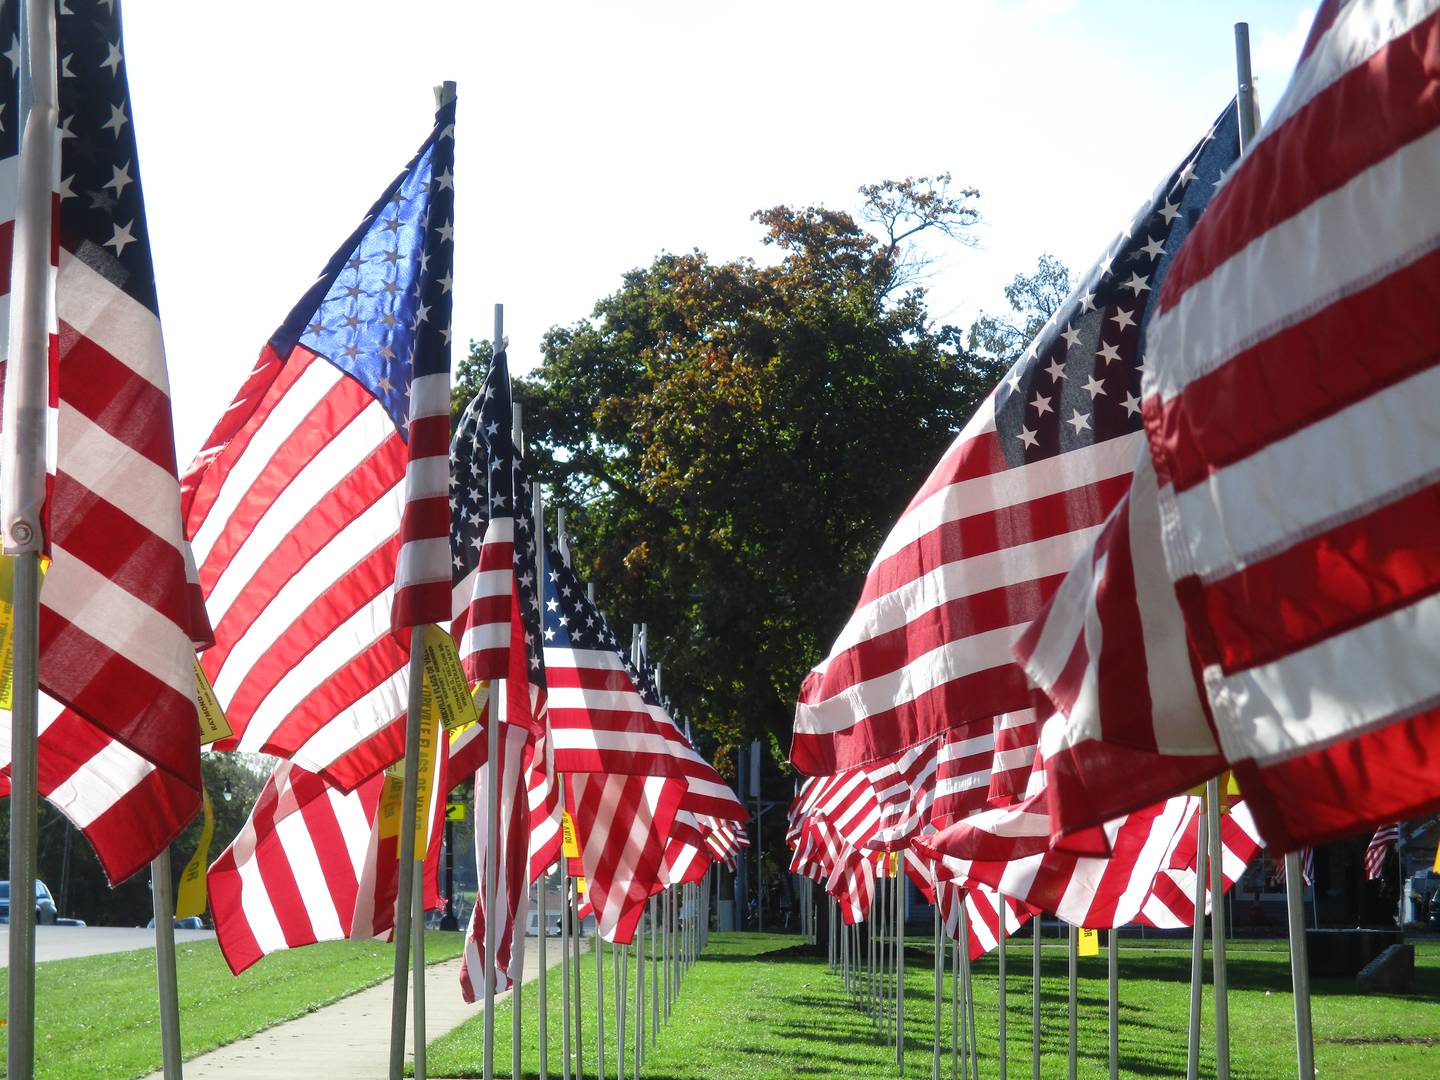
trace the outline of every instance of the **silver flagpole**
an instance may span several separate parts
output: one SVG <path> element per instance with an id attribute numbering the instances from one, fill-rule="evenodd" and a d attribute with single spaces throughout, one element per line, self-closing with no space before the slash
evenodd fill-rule
<path id="1" fill-rule="evenodd" d="M 597 917 L 593 946 L 595 956 L 596 978 L 597 1060 L 597 1080 L 604 1080 L 605 1070 L 605 1056 L 606 1048 L 604 1030 L 604 1004 L 605 990 L 603 957 L 604 951 L 602 939 L 599 934 Z"/>
<path id="2" fill-rule="evenodd" d="M 663 904 L 663 896 L 651 896 L 648 903 L 650 918 L 651 952 L 651 1044 L 653 1049 L 657 1044 L 659 1023 L 659 996 L 661 984 L 660 962 L 663 942 L 657 938 L 659 927 L 658 920 Z"/>
<path id="3" fill-rule="evenodd" d="M 1198 1080 L 1203 996 L 1203 961 L 1207 888 L 1208 826 L 1204 797 L 1197 813 L 1197 848 L 1195 868 L 1194 903 L 1195 914 L 1192 929 L 1191 976 L 1188 1025 L 1187 1064 L 1187 1080 Z"/>
<path id="4" fill-rule="evenodd" d="M 952 1080 L 968 1080 L 968 1056 L 965 1045 L 965 1028 L 961 1021 L 960 1014 L 959 942 L 958 938 L 951 943 L 951 1040 L 952 1047 L 951 1058 L 951 1074 Z"/>
<path id="5" fill-rule="evenodd" d="M 499 783 L 497 773 L 499 754 L 499 718 L 504 709 L 506 695 L 503 680 L 496 680 L 492 683 L 490 718 L 487 728 L 487 766 L 486 847 L 483 884 L 485 905 L 484 1006 L 483 1080 L 494 1080 L 494 1008 L 498 930 L 495 907 L 498 884 L 497 850 L 499 841 Z M 494 326 L 492 348 L 495 355 L 504 350 L 503 305 L 494 305 Z M 391 1080 L 400 1080 L 397 1073 Z"/>
<path id="6" fill-rule="evenodd" d="M 942 997 L 943 991 L 944 957 L 938 896 L 933 913 L 933 944 L 934 959 L 932 1067 L 932 1080 L 940 1080 L 941 1056 Z M 952 1051 L 954 1046 L 954 1028 L 952 1022 Z"/>
<path id="7" fill-rule="evenodd" d="M 1221 849 L 1220 792 L 1218 779 L 1212 779 L 1207 784 L 1208 799 L 1209 847 L 1212 941 L 1212 957 L 1214 988 L 1216 1053 L 1216 1080 L 1229 1080 L 1228 987 L 1226 960 L 1226 925 L 1223 880 L 1223 858 Z"/>
<path id="8" fill-rule="evenodd" d="M 971 1072 L 976 1080 L 981 1076 L 981 1045 L 975 1034 L 975 981 L 971 967 L 971 914 L 965 904 L 960 904 L 960 940 L 963 944 L 960 954 L 960 981 L 965 989 L 965 1013 L 969 1027 L 969 1047 L 971 1047 Z"/>
<path id="9" fill-rule="evenodd" d="M 426 1008 L 425 991 L 423 870 L 424 858 L 416 861 L 416 871 L 412 885 L 412 995 L 414 1003 L 413 1012 L 413 1075 L 416 1080 L 426 1080 Z"/>
<path id="10" fill-rule="evenodd" d="M 56 180 L 52 140 L 60 121 L 55 86 L 54 4 L 47 0 L 28 0 L 19 12 L 19 118 L 22 128 L 15 227 L 9 369 L 5 375 L 4 429 L 15 460 L 6 462 L 4 547 L 17 555 L 14 566 L 14 622 L 9 875 L 12 901 L 8 931 L 7 1069 L 10 1077 L 31 1077 L 34 1066 L 35 910 L 29 899 L 35 892 L 37 836 L 38 638 L 39 554 L 44 542 L 39 515 L 44 502 L 45 450 L 47 444 L 51 209 Z"/>
<path id="11" fill-rule="evenodd" d="M 168 844 L 151 862 L 152 901 L 155 919 L 156 962 L 159 994 L 163 1069 L 166 1080 L 179 1080 L 182 1072 L 174 929 L 174 905 Z M 12 892 L 11 911 L 13 917 L 17 906 L 30 907 L 18 901 Z"/>
<path id="12" fill-rule="evenodd" d="M 1313 1080 L 1315 1074 L 1308 963 L 1302 891 L 1303 881 L 1299 852 L 1289 852 L 1285 856 L 1287 917 L 1291 958 L 1296 1030 L 1298 1075 L 1304 1080 Z"/>
<path id="13" fill-rule="evenodd" d="M 1006 1032 L 1007 1014 L 1007 986 L 1006 951 L 1008 906 L 1002 897 L 997 945 L 998 980 L 998 998 L 997 1016 L 998 1034 L 998 1075 L 1003 1079 L 1008 1077 L 1007 1064 L 1007 1036 Z"/>
<path id="14" fill-rule="evenodd" d="M 570 907 L 570 915 L 574 921 L 570 930 L 570 949 L 573 953 L 569 963 L 575 971 L 575 1079 L 580 1080 L 585 1074 L 585 1009 L 581 1008 L 585 1000 L 585 986 L 580 978 L 580 948 L 585 927 L 580 919 L 580 881 L 572 877 L 570 881 L 570 894 L 565 898 Z"/>
<path id="15" fill-rule="evenodd" d="M 643 1064 L 645 1040 L 645 918 L 646 910 L 642 906 L 636 938 L 636 966 L 635 1025 L 634 1073 L 638 1078 Z"/>
<path id="16" fill-rule="evenodd" d="M 1032 998 L 1032 1080 L 1041 1080 L 1041 953 L 1042 939 L 1041 917 L 1038 913 L 1033 919 Z"/>
<path id="17" fill-rule="evenodd" d="M 904 1071 L 905 991 L 905 962 L 904 945 L 905 913 L 904 888 L 896 890 L 894 901 L 896 914 L 897 951 L 896 956 L 896 1057 L 897 1065 L 902 1075 Z"/>
<path id="18" fill-rule="evenodd" d="M 1075 925 L 1069 924 L 1068 929 L 1068 1080 L 1076 1080 L 1078 1047 L 1077 1006 L 1078 931 Z"/>
<path id="19" fill-rule="evenodd" d="M 624 1072 L 627 1047 L 625 1030 L 628 999 L 628 968 L 629 962 L 628 947 L 622 944 L 615 947 L 616 971 L 615 981 L 617 1046 L 616 1051 L 616 1080 L 624 1080 Z"/>
<path id="20" fill-rule="evenodd" d="M 571 1070 L 570 946 L 571 916 L 569 905 L 569 882 L 566 858 L 562 849 L 559 865 L 559 877 L 561 888 L 561 941 L 562 1023 L 561 1037 L 562 1043 L 562 1080 L 570 1080 Z M 556 779 L 560 792 L 564 791 L 564 774 L 557 774 Z"/>
<path id="21" fill-rule="evenodd" d="M 537 886 L 537 910 L 539 963 L 537 992 L 538 1000 L 539 1080 L 547 1080 L 548 1068 L 548 1041 L 547 944 L 548 928 L 546 890 L 548 871 L 548 867 L 542 873 Z M 539 488 L 537 484 L 536 489 L 537 505 L 539 498 Z M 539 515 L 537 514 L 537 532 L 539 528 Z"/>
<path id="22" fill-rule="evenodd" d="M 1108 1031 L 1109 1041 L 1108 1056 L 1110 1080 L 1118 1080 L 1118 1011 L 1119 1007 L 1118 992 L 1118 940 L 1119 928 L 1112 928 L 1108 934 Z"/>
<path id="23" fill-rule="evenodd" d="M 402 788 L 402 815 L 395 921 L 395 956 L 392 995 L 391 1037 L 389 1071 L 391 1080 L 400 1080 L 403 1074 L 406 1033 L 407 989 L 406 978 L 409 965 L 413 896 L 415 839 L 414 812 L 418 796 L 418 768 L 421 704 L 423 684 L 423 650 L 412 648 L 410 658 L 406 750 Z"/>
<path id="24" fill-rule="evenodd" d="M 662 893 L 662 908 L 664 924 L 662 937 L 663 997 L 663 1018 L 668 1022 L 670 1007 L 670 984 L 671 924 L 672 890 L 667 886 Z"/>

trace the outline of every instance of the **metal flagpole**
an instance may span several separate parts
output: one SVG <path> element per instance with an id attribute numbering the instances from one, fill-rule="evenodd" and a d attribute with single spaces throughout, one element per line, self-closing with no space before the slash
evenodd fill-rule
<path id="1" fill-rule="evenodd" d="M 583 987 L 580 961 L 583 931 L 583 922 L 580 916 L 580 892 L 578 879 L 572 878 L 567 902 L 570 906 L 573 920 L 571 937 L 574 992 L 574 1020 L 573 1027 L 574 1049 L 574 1075 L 577 1080 L 582 1080 L 584 1074 L 583 1059 Z"/>
<path id="2" fill-rule="evenodd" d="M 897 889 L 894 899 L 897 937 L 896 973 L 896 1062 L 900 1072 L 904 1072 L 905 977 L 905 964 L 904 941 L 905 917 L 904 889 Z"/>
<path id="3" fill-rule="evenodd" d="M 941 1028 L 942 1022 L 941 1003 L 943 988 L 944 953 L 942 939 L 939 905 L 937 898 L 933 914 L 933 942 L 934 964 L 932 1064 L 932 1080 L 940 1080 L 941 1056 Z M 952 1051 L 954 1046 L 954 1028 L 952 1022 Z"/>
<path id="4" fill-rule="evenodd" d="M 659 930 L 658 919 L 663 902 L 661 897 L 651 896 L 648 903 L 651 941 L 651 1042 L 652 1048 L 657 1045 L 659 1021 L 659 995 L 661 983 L 660 960 L 663 943 L 656 938 Z"/>
<path id="5" fill-rule="evenodd" d="M 417 861 L 412 888 L 412 964 L 413 1030 L 413 1075 L 416 1080 L 426 1080 L 426 1003 L 425 999 L 424 922 L 423 878 L 424 862 L 423 858 Z"/>
<path id="6" fill-rule="evenodd" d="M 645 1038 L 645 909 L 641 908 L 636 937 L 636 972 L 635 1017 L 634 1073 L 638 1078 L 643 1063 Z"/>
<path id="7" fill-rule="evenodd" d="M 163 1069 L 166 1080 L 179 1080 L 182 1073 L 174 929 L 174 906 L 169 849 L 167 845 L 151 862 L 152 903 L 155 919 L 156 962 L 159 996 Z M 17 907 L 32 907 L 19 900 L 16 893 L 11 893 L 11 915 L 13 919 Z"/>
<path id="8" fill-rule="evenodd" d="M 605 1067 L 604 1005 L 605 985 L 604 981 L 603 944 L 599 934 L 597 916 L 593 945 L 595 957 L 596 979 L 597 1058 L 597 1080 L 604 1080 Z"/>
<path id="9" fill-rule="evenodd" d="M 969 1047 L 971 1047 L 971 1071 L 976 1080 L 981 1076 L 981 1045 L 975 1035 L 975 981 L 972 977 L 971 964 L 971 914 L 965 904 L 960 904 L 960 940 L 963 944 L 960 954 L 960 981 L 965 989 L 965 1012 L 971 1032 L 969 1036 Z"/>
<path id="10" fill-rule="evenodd" d="M 1108 948 L 1108 1032 L 1109 1039 L 1108 1058 L 1110 1080 L 1118 1080 L 1118 1010 L 1119 1006 L 1118 993 L 1118 939 L 1119 927 L 1110 929 L 1107 940 Z"/>
<path id="11" fill-rule="evenodd" d="M 616 1051 L 616 1080 L 623 1080 L 627 1047 L 625 1028 L 628 998 L 628 966 L 629 962 L 628 947 L 622 944 L 615 947 L 616 970 L 615 981 L 617 1046 Z"/>
<path id="12" fill-rule="evenodd" d="M 1042 939 L 1041 916 L 1037 913 L 1033 919 L 1032 997 L 1032 1080 L 1040 1080 L 1041 1076 L 1041 953 Z"/>
<path id="13" fill-rule="evenodd" d="M 565 855 L 563 851 L 558 865 L 561 889 L 561 948 L 562 1014 L 562 1067 L 561 1074 L 562 1080 L 570 1080 L 571 1066 L 570 951 L 571 915 L 569 901 L 569 881 Z M 560 792 L 564 791 L 564 774 L 557 774 L 556 779 Z"/>
<path id="14" fill-rule="evenodd" d="M 1187 1080 L 1198 1080 L 1203 986 L 1203 962 L 1207 884 L 1208 844 L 1207 840 L 1208 826 L 1203 796 L 1197 816 L 1197 850 L 1195 867 L 1194 904 L 1195 915 L 1192 930 L 1191 979 L 1188 1024 L 1187 1065 Z"/>
<path id="15" fill-rule="evenodd" d="M 1315 1073 L 1308 962 L 1303 904 L 1303 877 L 1299 852 L 1289 852 L 1285 856 L 1287 917 L 1291 960 L 1297 1047 L 1297 1060 L 1298 1074 L 1303 1080 L 1313 1080 Z"/>
<path id="16" fill-rule="evenodd" d="M 548 931 L 546 889 L 548 867 L 538 881 L 537 908 L 539 965 L 538 972 L 538 1031 L 539 1053 L 539 1080 L 547 1080 L 548 1068 L 548 1046 L 547 941 Z M 539 501 L 539 488 L 537 484 L 536 489 L 537 508 Z M 539 514 L 537 513 L 537 532 L 539 528 Z M 540 546 L 537 542 L 537 551 Z"/>
<path id="17" fill-rule="evenodd" d="M 952 1080 L 968 1080 L 968 1057 L 965 1046 L 965 1029 L 960 1021 L 959 945 L 958 937 L 951 945 L 951 1076 Z"/>
<path id="18" fill-rule="evenodd" d="M 662 934 L 663 1002 L 664 1019 L 668 1022 L 670 1007 L 670 955 L 671 943 L 670 939 L 671 921 L 670 914 L 672 893 L 670 887 L 663 889 L 661 905 L 664 925 Z"/>
<path id="19" fill-rule="evenodd" d="M 415 875 L 415 836 L 414 811 L 418 797 L 418 764 L 423 682 L 423 650 L 412 648 L 409 666 L 409 693 L 406 741 L 401 806 L 405 808 L 400 831 L 400 846 L 394 935 L 395 943 L 389 1073 L 391 1080 L 400 1080 L 403 1073 L 406 1032 L 407 992 L 406 980 L 412 936 L 413 886 Z"/>
<path id="20" fill-rule="evenodd" d="M 526 929 L 523 920 L 517 919 L 512 927 L 511 960 L 511 989 L 510 993 L 511 1015 L 511 1078 L 521 1076 L 522 1030 L 522 1012 L 521 983 L 523 975 L 523 954 Z M 528 915 L 528 886 L 525 907 Z M 516 959 L 521 959 L 521 963 L 517 965 Z"/>
<path id="21" fill-rule="evenodd" d="M 1229 1080 L 1228 989 L 1225 942 L 1226 930 L 1223 879 L 1223 858 L 1221 850 L 1220 792 L 1218 779 L 1212 779 L 1207 783 L 1208 803 L 1210 883 L 1211 903 L 1213 987 L 1215 1007 L 1216 1067 L 1216 1080 Z"/>
<path id="22" fill-rule="evenodd" d="M 1007 1067 L 1007 1037 L 1006 1033 L 1007 1011 L 1007 967 L 1006 942 L 1008 931 L 1006 922 L 1008 909 L 1006 902 L 1001 898 L 1002 907 L 1000 913 L 999 932 L 997 941 L 998 993 L 997 1021 L 998 1029 L 998 1074 L 1002 1079 L 1008 1076 Z"/>
<path id="23" fill-rule="evenodd" d="M 495 680 L 492 685 L 490 719 L 487 725 L 487 770 L 488 782 L 486 816 L 487 843 L 484 864 L 485 939 L 484 948 L 484 1009 L 483 1080 L 494 1080 L 494 1008 L 498 930 L 495 907 L 498 884 L 497 850 L 499 841 L 499 780 L 498 776 L 500 715 L 504 712 L 506 695 L 504 680 Z M 503 304 L 495 304 L 492 351 L 497 354 L 503 350 Z M 391 1080 L 400 1080 L 397 1073 Z"/>
<path id="24" fill-rule="evenodd" d="M 1078 931 L 1074 924 L 1068 924 L 1068 1080 L 1076 1080 L 1078 1049 L 1077 1004 Z"/>
<path id="25" fill-rule="evenodd" d="M 59 123 L 55 86 L 54 5 L 48 0 L 28 0 L 19 10 L 18 36 L 23 51 L 19 68 L 19 113 L 22 129 L 14 241 L 14 270 L 10 327 L 11 358 L 5 381 L 5 430 L 15 459 L 6 462 L 4 548 L 16 554 L 14 566 L 14 622 L 9 875 L 12 901 L 9 922 L 7 1069 L 9 1077 L 31 1077 L 34 1066 L 35 909 L 29 899 L 35 892 L 37 831 L 38 644 L 39 554 L 44 542 L 39 515 L 44 502 L 45 450 L 47 443 L 51 207 L 55 187 L 53 137 Z"/>

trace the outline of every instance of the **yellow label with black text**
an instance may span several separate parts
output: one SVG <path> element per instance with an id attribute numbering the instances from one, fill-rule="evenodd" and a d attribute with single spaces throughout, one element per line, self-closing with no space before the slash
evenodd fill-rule
<path id="1" fill-rule="evenodd" d="M 453 637 L 439 626 L 432 624 L 418 628 L 423 654 L 425 684 L 432 688 L 441 725 L 446 732 L 478 721 L 478 710 L 467 679 L 460 663 Z"/>
<path id="2" fill-rule="evenodd" d="M 394 776 L 387 770 L 377 812 L 377 822 L 378 836 L 383 839 L 399 836 L 400 823 L 403 798 L 403 778 Z"/>
<path id="3" fill-rule="evenodd" d="M 206 872 L 208 864 L 208 854 L 215 827 L 214 813 L 208 791 L 202 790 L 203 804 L 203 825 L 196 849 L 182 873 L 176 895 L 175 918 L 180 919 L 203 915 L 207 905 L 207 891 Z"/>
<path id="4" fill-rule="evenodd" d="M 578 838 L 573 819 L 567 810 L 562 810 L 562 852 L 565 858 L 581 858 L 581 853 Z"/>
<path id="5" fill-rule="evenodd" d="M 207 745 L 233 736 L 233 730 L 228 723 L 211 683 L 197 656 L 194 661 L 194 666 L 196 682 L 197 706 L 201 745 Z"/>
<path id="6" fill-rule="evenodd" d="M 1081 957 L 1090 957 L 1099 955 L 1099 947 L 1098 930 L 1089 928 L 1077 928 L 1077 955 Z"/>
<path id="7" fill-rule="evenodd" d="M 11 710 L 13 706 L 14 652 L 14 574 L 17 556 L 0 556 L 0 709 Z M 39 571 L 42 582 L 50 563 L 48 558 L 42 557 L 39 561 Z"/>

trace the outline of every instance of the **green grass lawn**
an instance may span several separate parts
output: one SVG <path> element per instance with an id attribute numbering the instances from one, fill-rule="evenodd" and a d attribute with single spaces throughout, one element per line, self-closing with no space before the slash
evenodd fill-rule
<path id="1" fill-rule="evenodd" d="M 382 942 L 329 942 L 273 954 L 237 977 L 231 975 L 214 941 L 178 945 L 177 964 L 183 1055 L 188 1058 L 304 1014 L 388 978 L 393 971 L 394 947 Z M 137 1078 L 160 1068 L 161 1058 L 156 980 L 153 949 L 41 963 L 36 976 L 36 1075 L 47 1080 Z M 463 946 L 461 933 L 429 932 L 426 936 L 426 962 L 436 962 L 457 956 Z M 5 1060 L 5 1045 L 0 1039 L 0 1063 Z M 0 1003 L 7 996 L 0 982 Z"/>
<path id="2" fill-rule="evenodd" d="M 686 978 L 682 995 L 640 1075 L 658 1080 L 788 1080 L 806 1077 L 884 1077 L 897 1075 L 893 1048 L 878 1041 L 873 1020 L 850 1000 L 838 975 L 827 970 L 823 951 L 804 948 L 793 935 L 713 934 L 708 948 Z M 1440 942 L 1417 947 L 1417 991 L 1407 996 L 1360 996 L 1350 980 L 1318 980 L 1312 990 L 1317 1069 L 1320 1078 L 1411 1080 L 1440 1076 Z M 1188 1000 L 1189 942 L 1142 942 L 1125 938 L 1120 949 L 1120 1075 L 1134 1077 L 1184 1076 Z M 1229 943 L 1231 1074 L 1236 1080 L 1274 1080 L 1295 1075 L 1293 1013 L 1286 951 L 1283 942 Z M 912 939 L 908 952 L 905 1077 L 930 1077 L 933 969 L 927 941 Z M 1107 1074 L 1106 966 L 1103 955 L 1079 963 L 1080 1077 L 1104 1078 Z M 1064 1076 L 1067 1041 L 1066 961 L 1063 943 L 1047 942 L 1042 955 L 1043 1069 L 1045 1077 Z M 1008 1077 L 1030 1077 L 1030 941 L 1011 942 L 1008 985 Z M 480 1076 L 483 1024 L 477 1018 L 430 1045 L 428 1065 L 432 1077 Z M 974 965 L 982 1076 L 998 1076 L 996 961 L 993 954 Z M 585 1076 L 595 1075 L 593 958 L 583 959 Z M 523 990 L 525 1075 L 538 1076 L 535 985 Z M 551 976 L 549 1076 L 560 1075 L 559 971 Z M 496 1007 L 497 1075 L 509 1076 L 511 1016 L 507 1005 Z M 613 980 L 607 946 L 607 1076 L 614 1076 Z M 1213 999 L 1206 985 L 1203 1074 L 1213 1076 Z M 627 1053 L 633 1055 L 633 1026 L 627 1032 Z M 944 1021 L 948 1040 L 948 972 Z M 633 1075 L 633 1056 L 627 1056 L 626 1075 Z"/>

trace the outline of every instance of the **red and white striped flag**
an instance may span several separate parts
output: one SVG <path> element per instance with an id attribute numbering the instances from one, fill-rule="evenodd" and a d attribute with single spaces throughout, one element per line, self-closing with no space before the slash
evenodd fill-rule
<path id="1" fill-rule="evenodd" d="M 1161 929 L 1193 926 L 1195 917 L 1195 871 L 1200 807 L 1197 803 L 1166 868 L 1160 872 L 1134 921 Z M 1265 844 L 1244 801 L 1233 804 L 1221 818 L 1221 863 L 1224 891 L 1229 892 Z M 1211 897 L 1207 868 L 1204 916 L 1210 912 Z"/>
<path id="2" fill-rule="evenodd" d="M 962 886 L 953 881 L 935 882 L 935 865 L 907 849 L 905 872 L 930 905 L 939 904 L 942 923 L 946 934 L 952 941 L 958 939 L 962 903 L 968 915 L 968 951 L 972 960 L 989 953 L 997 946 L 1001 936 L 1010 937 L 1038 912 L 1027 905 L 1001 895 L 987 886 L 974 881 Z"/>
<path id="3" fill-rule="evenodd" d="M 1377 829 L 1367 846 L 1364 857 L 1367 879 L 1376 880 L 1382 877 L 1386 858 L 1389 853 L 1399 842 L 1399 825 L 1395 822 Z"/>
<path id="4" fill-rule="evenodd" d="M 871 849 L 896 850 L 904 848 L 921 829 L 930 823 L 932 804 L 935 797 L 939 742 L 936 738 L 866 769 L 879 806 L 880 819 L 876 833 L 869 843 Z"/>
<path id="5" fill-rule="evenodd" d="M 395 627 L 450 618 L 447 480 L 452 242 L 454 101 L 439 109 L 433 131 L 263 350 L 259 362 L 185 476 L 184 510 L 217 640 L 202 660 L 236 735 L 218 748 L 265 752 L 290 759 L 348 788 L 401 756 L 408 695 L 408 641 Z"/>
<path id="6" fill-rule="evenodd" d="M 1029 685 L 1011 657 L 1011 647 L 1125 491 L 1143 437 L 1138 394 L 1141 334 L 1175 252 L 1237 151 L 1235 112 L 1229 109 L 1111 247 L 977 412 L 916 494 L 874 559 L 856 609 L 826 658 L 803 682 L 797 705 L 790 759 L 803 773 L 823 775 L 887 756 L 953 728 L 969 736 L 991 734 L 992 716 L 1031 705 Z"/>
<path id="7" fill-rule="evenodd" d="M 935 796 L 931 808 L 931 822 L 938 825 L 964 817 L 985 807 L 987 803 L 995 752 L 995 732 L 993 723 L 988 729 L 973 725 L 958 731 L 949 732 L 942 740 L 938 753 Z"/>
<path id="8" fill-rule="evenodd" d="M 1440 334 L 1428 302 L 1440 286 L 1440 222 L 1431 195 L 1440 179 L 1440 108 L 1432 91 L 1440 20 L 1433 2 L 1398 4 L 1382 18 L 1365 3 L 1327 3 L 1320 11 L 1290 86 L 1174 262 L 1148 330 L 1144 413 L 1155 474 L 1153 502 L 1138 480 L 1127 513 L 1087 557 L 1092 580 L 1055 605 L 1021 651 L 1063 711 L 1080 701 L 1089 716 L 1052 760 L 1055 829 L 1059 835 L 1092 824 L 1124 802 L 1156 798 L 1233 764 L 1260 830 L 1274 849 L 1293 850 L 1440 806 L 1437 620 L 1432 414 L 1440 397 Z M 1192 665 L 1205 691 L 1187 704 Z M 1211 708 L 1219 747 L 1211 747 L 1203 709 Z"/>
<path id="9" fill-rule="evenodd" d="M 219 945 L 233 974 L 238 974 L 269 953 L 323 940 L 382 938 L 393 930 L 398 870 L 399 831 L 405 818 L 399 780 L 378 773 L 347 794 L 290 762 L 281 762 L 270 776 L 241 832 L 208 869 L 207 886 Z M 424 868 L 424 911 L 442 906 L 436 887 L 444 815 L 443 782 L 432 787 L 429 843 Z M 436 776 L 443 777 L 443 762 Z"/>
<path id="10" fill-rule="evenodd" d="M 211 634 L 189 586 L 167 375 L 118 9 L 74 15 L 61 6 L 55 29 L 58 54 L 64 58 L 58 101 L 65 137 L 55 134 L 60 163 L 52 220 L 15 222 L 19 172 L 18 60 L 13 59 L 0 91 L 5 123 L 0 138 L 0 298 L 9 312 L 12 239 L 27 236 L 50 249 L 47 447 L 23 477 L 17 452 L 19 392 L 8 370 L 4 454 L 6 551 L 47 549 L 52 559 L 40 596 L 39 677 L 42 699 L 37 764 L 38 791 L 88 836 L 112 884 L 127 878 L 157 854 L 200 809 L 201 793 L 193 653 Z M 0 712 L 0 795 L 9 794 L 10 714 Z M 11 529 L 19 514 L 34 520 L 43 475 L 42 532 L 23 539 Z M 19 3 L 0 10 L 0 35 L 16 49 Z M 0 334 L 11 324 L 0 315 Z"/>

